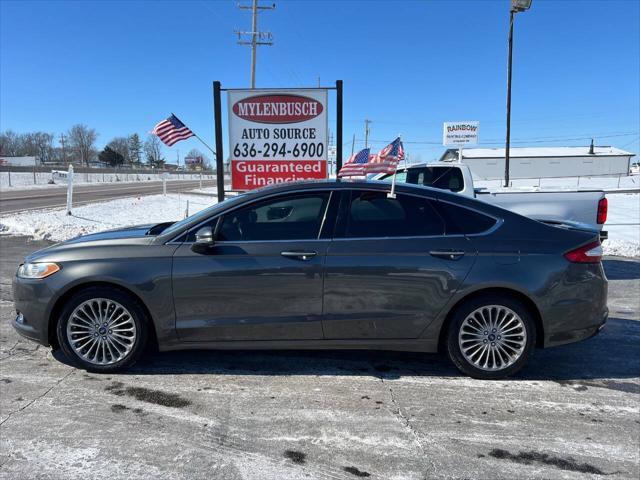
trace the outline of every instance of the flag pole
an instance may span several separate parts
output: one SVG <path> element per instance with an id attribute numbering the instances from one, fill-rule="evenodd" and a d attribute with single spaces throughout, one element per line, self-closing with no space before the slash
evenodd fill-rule
<path id="1" fill-rule="evenodd" d="M 216 156 L 216 152 L 198 136 L 194 131 L 189 128 L 194 135 L 214 156 Z M 182 123 L 184 124 L 182 125 L 187 125 L 183 122 L 172 112 L 172 115 Z"/>
<path id="2" fill-rule="evenodd" d="M 396 177 L 398 169 L 398 165 L 397 164 L 395 168 L 393 173 L 391 191 L 387 194 L 387 198 L 391 198 L 395 199 L 396 198 L 395 189 L 396 181 Z M 398 135 L 399 140 L 400 138 L 400 144 L 401 142 L 401 135 Z"/>
<path id="3" fill-rule="evenodd" d="M 387 195 L 388 198 L 396 198 L 395 189 L 396 179 L 397 167 L 396 170 L 394 172 L 392 179 L 392 183 L 391 190 Z"/>

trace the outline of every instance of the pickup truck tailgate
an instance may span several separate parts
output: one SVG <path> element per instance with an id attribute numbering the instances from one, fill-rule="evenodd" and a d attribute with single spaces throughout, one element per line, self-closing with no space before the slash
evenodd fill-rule
<path id="1" fill-rule="evenodd" d="M 605 197 L 604 191 L 588 191 L 546 192 L 542 191 L 520 192 L 481 192 L 476 192 L 477 199 L 528 217 L 533 219 L 554 222 L 569 222 L 588 225 L 595 230 L 601 230 L 603 225 L 597 223 L 598 202 Z"/>

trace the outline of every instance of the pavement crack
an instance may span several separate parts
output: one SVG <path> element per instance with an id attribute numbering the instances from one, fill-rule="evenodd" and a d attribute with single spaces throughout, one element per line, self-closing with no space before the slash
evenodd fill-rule
<path id="1" fill-rule="evenodd" d="M 414 428 L 409 419 L 403 412 L 401 407 L 396 398 L 395 392 L 389 382 L 385 383 L 384 378 L 380 377 L 381 383 L 387 387 L 392 407 L 388 409 L 394 416 L 399 423 L 404 426 L 413 438 L 422 453 L 422 458 L 428 461 L 431 465 L 432 474 L 426 474 L 424 478 L 430 478 L 433 474 L 437 473 L 437 468 L 433 460 L 428 455 L 427 450 L 420 437 L 420 433 Z"/>
<path id="2" fill-rule="evenodd" d="M 43 398 L 50 393 L 53 389 L 59 385 L 77 370 L 75 368 L 71 368 L 71 370 L 61 378 L 56 381 L 53 385 L 40 395 L 37 396 L 30 401 L 26 404 L 19 408 L 13 411 L 8 413 L 7 417 L 0 422 L 0 427 L 7 421 L 15 414 L 23 411 L 28 408 L 32 405 L 39 400 Z"/>

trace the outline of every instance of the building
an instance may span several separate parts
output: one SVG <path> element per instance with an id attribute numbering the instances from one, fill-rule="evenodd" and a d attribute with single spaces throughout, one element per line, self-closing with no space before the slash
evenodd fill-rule
<path id="1" fill-rule="evenodd" d="M 580 146 L 578 147 L 522 147 L 510 148 L 510 179 L 558 177 L 599 176 L 609 176 L 628 175 L 631 159 L 635 154 L 611 146 Z M 505 171 L 505 148 L 462 148 L 462 162 L 470 167 L 474 179 L 481 180 L 503 179 Z M 445 162 L 458 162 L 458 149 L 447 149 L 439 160 Z"/>
<path id="2" fill-rule="evenodd" d="M 39 160 L 34 156 L 0 156 L 0 166 L 13 166 L 28 167 L 40 165 Z"/>

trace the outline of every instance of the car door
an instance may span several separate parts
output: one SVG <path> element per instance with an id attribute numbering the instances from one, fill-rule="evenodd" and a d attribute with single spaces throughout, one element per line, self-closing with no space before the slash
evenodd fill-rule
<path id="1" fill-rule="evenodd" d="M 326 339 L 387 339 L 416 338 L 432 322 L 464 280 L 475 259 L 475 253 L 465 235 L 445 236 L 445 222 L 434 206 L 435 202 L 423 197 L 400 193 L 391 199 L 384 191 L 351 190 L 343 193 L 335 235 L 327 253 L 325 273 L 324 302 L 324 330 Z"/>
<path id="2" fill-rule="evenodd" d="M 176 326 L 179 338 L 185 341 L 233 341 L 317 339 L 323 338 L 321 322 L 323 267 L 329 240 L 320 238 L 320 233 L 331 203 L 331 192 L 325 190 L 279 195 L 239 206 L 209 221 L 214 230 L 215 245 L 202 254 L 192 251 L 192 241 L 199 224 L 176 251 L 173 264 L 173 289 L 176 313 Z"/>

